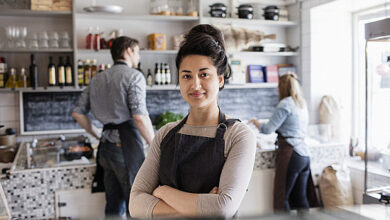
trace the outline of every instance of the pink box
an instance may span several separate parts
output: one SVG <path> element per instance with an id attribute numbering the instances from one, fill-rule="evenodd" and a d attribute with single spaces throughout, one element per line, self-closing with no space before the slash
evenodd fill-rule
<path id="1" fill-rule="evenodd" d="M 276 65 L 271 65 L 266 67 L 266 81 L 268 82 L 277 83 L 278 81 L 278 66 Z"/>

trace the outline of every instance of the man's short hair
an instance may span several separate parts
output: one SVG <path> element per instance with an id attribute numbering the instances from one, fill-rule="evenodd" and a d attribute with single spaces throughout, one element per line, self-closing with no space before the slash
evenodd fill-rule
<path id="1" fill-rule="evenodd" d="M 122 37 L 119 37 L 114 40 L 110 50 L 111 52 L 112 59 L 115 61 L 120 59 L 124 59 L 124 53 L 127 48 L 132 48 L 130 49 L 134 50 L 134 47 L 138 46 L 139 44 L 138 40 L 128 37 L 124 36 L 120 36 Z"/>

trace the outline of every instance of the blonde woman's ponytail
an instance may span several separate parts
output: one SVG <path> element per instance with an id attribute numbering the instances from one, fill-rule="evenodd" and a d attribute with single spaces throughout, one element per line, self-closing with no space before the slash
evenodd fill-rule
<path id="1" fill-rule="evenodd" d="M 298 82 L 298 78 L 296 74 L 294 73 L 286 73 L 279 78 L 279 85 L 278 83 L 279 90 L 279 101 L 287 97 L 291 96 L 294 101 L 298 107 L 302 108 L 306 107 L 306 102 L 302 95 L 299 83 Z"/>

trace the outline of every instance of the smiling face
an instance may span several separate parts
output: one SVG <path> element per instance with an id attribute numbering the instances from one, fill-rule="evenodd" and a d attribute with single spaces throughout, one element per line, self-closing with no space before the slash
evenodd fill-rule
<path id="1" fill-rule="evenodd" d="M 190 55 L 185 57 L 182 61 L 180 65 L 179 72 L 179 77 L 180 91 L 185 101 L 193 108 L 206 108 L 217 104 L 217 100 L 219 88 L 222 87 L 224 82 L 223 75 L 218 75 L 217 70 L 212 61 L 209 57 L 200 55 Z"/>

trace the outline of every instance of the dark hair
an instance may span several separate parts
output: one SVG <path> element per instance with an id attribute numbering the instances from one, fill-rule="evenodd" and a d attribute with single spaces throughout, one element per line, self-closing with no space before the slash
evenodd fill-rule
<path id="1" fill-rule="evenodd" d="M 131 48 L 133 50 L 135 46 L 139 45 L 139 44 L 138 40 L 130 38 L 131 37 L 122 36 L 120 37 L 119 37 L 114 40 L 110 50 L 112 58 L 115 61 L 119 59 L 124 59 L 123 55 L 125 51 L 127 48 Z"/>
<path id="2" fill-rule="evenodd" d="M 218 29 L 210 25 L 206 24 L 202 24 L 194 27 L 185 35 L 185 38 L 181 45 L 176 58 L 176 67 L 178 71 L 181 63 L 186 56 L 193 55 L 200 55 L 209 57 L 212 59 L 213 63 L 217 70 L 218 75 L 223 75 L 225 82 L 230 78 L 231 74 L 231 70 L 225 50 L 224 41 L 222 32 Z M 224 84 L 220 89 L 221 91 L 224 87 Z"/>

